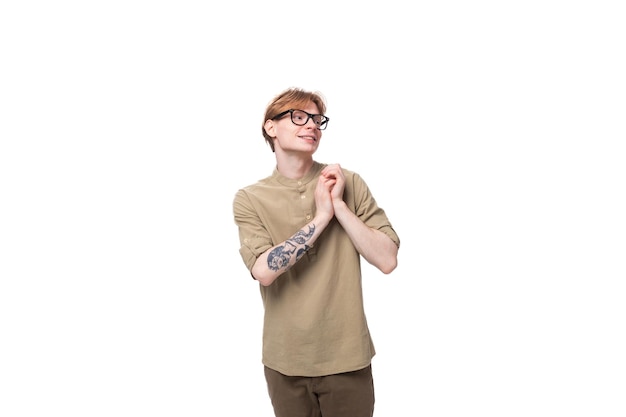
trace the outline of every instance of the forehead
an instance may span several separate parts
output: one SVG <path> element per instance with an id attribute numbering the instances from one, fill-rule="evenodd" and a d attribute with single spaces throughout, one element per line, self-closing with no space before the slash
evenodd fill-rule
<path id="1" fill-rule="evenodd" d="M 317 105 L 313 102 L 309 100 L 310 101 L 306 101 L 298 103 L 294 103 L 294 109 L 304 110 L 305 111 L 311 113 L 319 113 L 319 109 Z"/>
<path id="2" fill-rule="evenodd" d="M 300 110 L 304 110 L 311 113 L 318 113 L 319 109 L 316 104 L 312 101 L 308 99 L 294 99 L 283 104 L 281 111 L 285 111 L 289 109 Z"/>

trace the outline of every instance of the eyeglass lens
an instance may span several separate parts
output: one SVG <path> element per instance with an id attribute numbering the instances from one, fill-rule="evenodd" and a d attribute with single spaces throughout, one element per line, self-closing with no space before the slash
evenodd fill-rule
<path id="1" fill-rule="evenodd" d="M 303 111 L 298 110 L 294 110 L 291 115 L 292 122 L 297 125 L 305 125 L 308 121 L 310 117 L 316 125 L 321 128 L 325 127 L 327 120 L 326 116 L 320 115 L 310 115 Z"/>

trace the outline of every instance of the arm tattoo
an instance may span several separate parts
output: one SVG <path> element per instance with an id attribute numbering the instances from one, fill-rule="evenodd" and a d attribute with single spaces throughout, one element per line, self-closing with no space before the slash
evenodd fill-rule
<path id="1" fill-rule="evenodd" d="M 280 269 L 288 269 L 290 261 L 295 252 L 295 258 L 297 262 L 311 247 L 305 243 L 313 236 L 315 229 L 315 225 L 311 225 L 306 233 L 301 230 L 296 233 L 290 238 L 285 241 L 284 245 L 274 248 L 268 255 L 267 262 L 268 268 L 274 271 L 278 271 Z"/>

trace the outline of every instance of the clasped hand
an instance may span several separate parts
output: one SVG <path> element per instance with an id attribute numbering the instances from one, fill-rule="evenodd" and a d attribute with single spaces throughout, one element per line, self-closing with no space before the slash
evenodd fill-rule
<path id="1" fill-rule="evenodd" d="M 345 178 L 339 164 L 332 164 L 327 166 L 321 171 L 315 191 L 315 198 L 317 213 L 319 215 L 326 214 L 329 220 L 334 216 L 335 210 L 335 204 L 342 201 L 343 194 L 345 187 Z"/>

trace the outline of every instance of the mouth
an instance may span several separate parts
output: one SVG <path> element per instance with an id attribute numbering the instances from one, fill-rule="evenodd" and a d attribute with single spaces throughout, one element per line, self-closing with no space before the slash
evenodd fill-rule
<path id="1" fill-rule="evenodd" d="M 317 138 L 315 136 L 303 135 L 302 136 L 298 136 L 302 139 L 309 140 L 315 142 L 317 142 Z"/>

